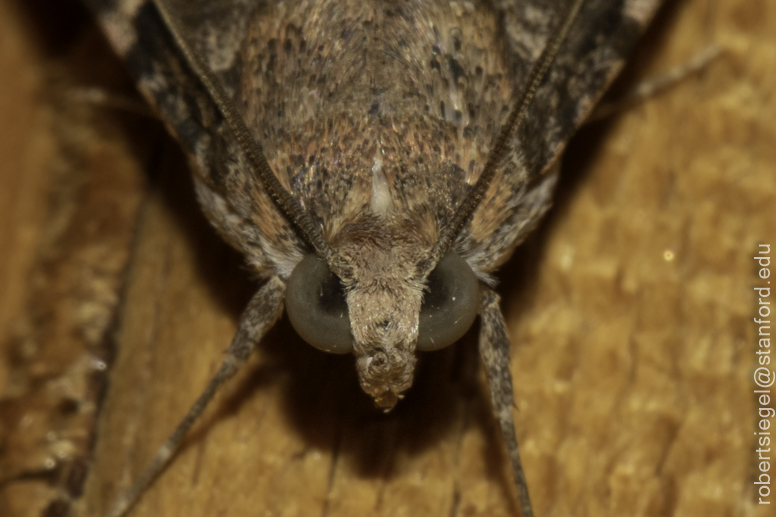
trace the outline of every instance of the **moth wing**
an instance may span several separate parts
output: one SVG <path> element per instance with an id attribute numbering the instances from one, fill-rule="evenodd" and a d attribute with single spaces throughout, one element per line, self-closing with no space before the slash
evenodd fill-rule
<path id="1" fill-rule="evenodd" d="M 564 0 L 505 0 L 493 3 L 397 2 L 388 8 L 377 4 L 366 16 L 357 12 L 363 2 L 342 2 L 338 13 L 322 2 L 286 2 L 283 8 L 266 2 L 195 0 L 164 0 L 179 20 L 194 47 L 244 114 L 254 137 L 264 148 L 276 176 L 324 226 L 337 227 L 380 205 L 373 202 L 382 173 L 392 189 L 392 206 L 422 221 L 424 209 L 443 229 L 480 173 L 517 94 L 526 86 L 528 75 L 555 29 L 563 22 L 571 2 Z M 516 133 L 489 190 L 454 245 L 481 276 L 502 263 L 548 208 L 557 176 L 559 156 L 570 138 L 609 86 L 659 5 L 661 0 L 587 0 Z M 340 127 L 329 122 L 353 113 L 369 119 Z M 393 160 L 393 169 L 379 159 L 378 148 Z M 416 28 L 432 28 L 416 39 Z M 490 42 L 485 35 L 491 29 L 497 35 Z M 436 119 L 413 126 L 411 120 Z M 346 4 L 353 17 L 342 16 Z M 419 98 L 408 102 L 408 91 Z M 370 81 L 360 90 L 354 84 Z"/>
<path id="2" fill-rule="evenodd" d="M 261 185 L 242 148 L 235 139 L 223 115 L 175 40 L 173 34 L 153 2 L 149 0 L 85 0 L 98 18 L 106 35 L 135 78 L 139 89 L 160 114 L 162 119 L 181 144 L 193 163 L 193 178 L 197 196 L 204 211 L 219 233 L 234 247 L 241 251 L 259 274 L 288 274 L 301 257 L 304 246 L 290 222 Z M 224 34 L 238 37 L 239 21 L 250 4 L 255 10 L 256 2 L 188 0 L 184 2 L 166 0 L 163 4 L 169 11 L 187 45 L 197 42 L 214 42 L 211 48 L 199 43 L 190 46 L 208 67 L 220 61 L 214 57 L 212 49 L 222 49 L 223 63 L 229 60 L 225 49 L 233 47 L 219 38 L 220 32 L 205 34 L 206 27 L 201 22 L 202 16 L 228 26 L 234 20 L 235 32 Z M 227 95 L 232 90 L 228 71 L 223 67 L 215 67 L 215 71 Z"/>
<path id="3" fill-rule="evenodd" d="M 591 0 L 586 2 L 543 81 L 540 85 L 523 121 L 519 125 L 489 189 L 475 211 L 470 223 L 459 234 L 456 246 L 477 270 L 488 272 L 504 262 L 549 207 L 559 165 L 559 158 L 569 139 L 586 118 L 618 73 L 660 4 L 662 0 Z M 531 66 L 541 52 L 553 27 L 561 23 L 570 3 L 566 1 L 527 0 L 509 1 L 496 2 L 500 10 L 507 57 L 510 61 L 516 88 L 524 87 Z"/>
<path id="4" fill-rule="evenodd" d="M 424 47 L 401 48 L 391 43 L 351 45 L 351 52 L 333 53 L 331 76 L 322 78 L 319 59 L 306 48 L 304 38 L 288 28 L 300 29 L 318 14 L 282 13 L 285 25 L 274 27 L 278 5 L 244 0 L 163 0 L 189 46 L 215 75 L 227 96 L 248 114 L 247 125 L 258 143 L 265 149 L 275 175 L 325 227 L 383 205 L 371 201 L 381 179 L 393 187 L 391 203 L 406 211 L 426 211 L 442 229 L 480 173 L 515 96 L 552 33 L 565 17 L 568 1 L 531 0 L 505 1 L 492 4 L 463 3 L 473 11 L 455 14 L 461 21 L 494 8 L 500 48 L 482 50 L 476 30 L 467 36 L 450 14 L 431 31 L 437 39 Z M 560 155 L 566 143 L 611 82 L 659 4 L 659 0 L 593 0 L 587 1 L 517 131 L 488 191 L 455 242 L 455 248 L 480 275 L 486 275 L 505 260 L 549 206 Z M 224 119 L 175 46 L 151 2 L 92 0 L 110 37 L 146 92 L 196 162 L 195 182 L 202 206 L 221 233 L 262 269 L 271 265 L 287 273 L 299 258 L 301 245 L 286 218 L 257 184 L 241 151 L 224 127 Z M 310 120 L 295 136 L 287 132 L 291 116 L 273 114 L 286 109 L 285 95 L 304 92 L 303 83 L 328 80 L 328 94 L 358 78 L 350 71 L 362 69 L 379 78 L 381 68 L 369 63 L 369 48 L 386 49 L 381 53 L 398 62 L 407 54 L 408 74 L 387 74 L 384 85 L 374 81 L 367 100 L 356 96 L 352 108 L 375 116 L 366 128 L 350 127 L 350 134 L 327 134 L 326 113 L 317 113 L 337 99 L 336 95 L 323 96 L 315 83 L 307 100 L 288 97 L 287 105 L 307 108 Z M 405 91 L 419 91 L 423 97 L 415 108 L 447 125 L 449 147 L 435 147 L 432 135 L 409 142 L 413 128 L 399 127 L 396 147 L 405 146 L 404 161 L 377 176 L 379 154 L 368 144 L 377 140 L 366 133 L 383 122 L 397 125 L 397 103 L 382 93 L 393 82 L 402 82 Z M 318 43 L 335 45 L 354 41 L 357 32 L 346 26 Z M 350 162 L 344 168 L 334 146 L 363 137 L 362 147 L 345 152 Z M 420 7 L 407 1 L 395 9 L 407 22 Z M 262 54 L 246 55 L 246 41 L 263 40 Z M 314 57 L 297 69 L 290 61 L 306 52 Z M 250 20 L 265 20 L 268 25 L 257 32 Z M 445 166 L 428 166 L 429 158 L 438 158 Z M 501 79 L 507 86 L 488 88 Z M 245 92 L 248 78 L 254 91 Z M 436 66 L 434 74 L 422 69 Z M 280 264 L 277 257 L 292 257 Z"/>

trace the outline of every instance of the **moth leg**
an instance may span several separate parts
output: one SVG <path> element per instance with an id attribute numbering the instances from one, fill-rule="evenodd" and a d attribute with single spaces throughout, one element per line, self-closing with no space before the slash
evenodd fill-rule
<path id="1" fill-rule="evenodd" d="M 520 457 L 512 412 L 514 405 L 512 380 L 509 365 L 509 357 L 510 343 L 500 305 L 500 298 L 493 290 L 484 287 L 481 311 L 481 326 L 479 343 L 480 355 L 487 373 L 494 415 L 500 426 L 508 452 L 514 479 L 518 493 L 522 517 L 534 517 L 525 476 Z"/>
<path id="2" fill-rule="evenodd" d="M 169 438 L 157 451 L 155 457 L 126 494 L 118 499 L 109 513 L 108 517 L 122 517 L 135 504 L 158 474 L 164 469 L 173 455 L 178 451 L 184 438 L 189 430 L 206 408 L 220 387 L 245 364 L 264 333 L 281 317 L 286 284 L 280 277 L 272 277 L 252 298 L 241 316 L 237 332 L 226 352 L 226 356 L 217 372 Z"/>
<path id="3" fill-rule="evenodd" d="M 711 62 L 721 54 L 722 50 L 717 44 L 710 44 L 687 61 L 672 68 L 662 75 L 646 79 L 637 84 L 632 90 L 620 98 L 609 102 L 600 103 L 594 110 L 586 122 L 594 122 L 605 118 L 617 112 L 625 109 L 657 95 L 681 82 L 689 76 L 703 70 Z"/>

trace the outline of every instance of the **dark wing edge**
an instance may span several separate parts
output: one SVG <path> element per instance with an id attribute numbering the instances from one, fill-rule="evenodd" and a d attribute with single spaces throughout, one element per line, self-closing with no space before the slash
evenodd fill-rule
<path id="1" fill-rule="evenodd" d="M 526 164 L 531 171 L 543 172 L 560 153 L 572 134 L 584 121 L 619 72 L 663 0 L 588 0 L 582 9 L 543 84 L 538 90 L 524 125 L 518 129 L 517 146 L 525 157 Z"/>
<path id="2" fill-rule="evenodd" d="M 258 185 L 250 163 L 219 108 L 180 50 L 152 0 L 84 0 L 94 13 L 109 40 L 136 80 L 139 90 L 158 111 L 167 127 L 180 143 L 195 165 L 193 169 L 194 185 L 199 202 L 211 222 L 226 241 L 245 255 L 250 265 L 262 276 L 271 276 L 271 271 L 286 277 L 301 258 L 306 246 L 288 219 L 265 190 Z"/>
<path id="3" fill-rule="evenodd" d="M 537 91 L 524 119 L 517 127 L 508 150 L 490 188 L 473 214 L 472 221 L 459 234 L 454 247 L 464 253 L 467 260 L 483 279 L 490 280 L 488 274 L 508 259 L 515 247 L 522 242 L 550 207 L 562 152 L 573 134 L 585 120 L 618 74 L 663 0 L 588 0 L 584 5 L 546 76 Z M 522 49 L 521 34 L 528 32 L 520 2 L 504 1 L 499 4 L 503 14 L 504 31 L 510 51 L 517 55 Z M 500 184 L 517 184 L 511 200 L 505 202 Z M 525 181 L 499 181 L 508 175 L 525 175 Z M 478 226 L 489 226 L 489 231 L 477 233 Z M 495 220 L 499 223 L 482 224 L 489 219 Z M 558 26 L 563 20 L 555 20 Z"/>

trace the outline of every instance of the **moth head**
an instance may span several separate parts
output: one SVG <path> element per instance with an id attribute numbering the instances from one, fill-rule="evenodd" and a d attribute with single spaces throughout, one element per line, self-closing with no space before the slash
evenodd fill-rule
<path id="1" fill-rule="evenodd" d="M 394 253 L 385 252 L 369 258 L 343 278 L 334 275 L 324 260 L 314 255 L 306 255 L 294 269 L 288 280 L 286 302 L 289 319 L 300 336 L 313 346 L 331 353 L 355 353 L 360 383 L 363 389 L 374 398 L 379 407 L 391 409 L 411 385 L 416 361 L 415 351 L 437 350 L 456 342 L 471 326 L 479 310 L 480 295 L 477 279 L 465 259 L 449 251 L 426 278 L 415 278 L 415 263 L 398 260 Z"/>

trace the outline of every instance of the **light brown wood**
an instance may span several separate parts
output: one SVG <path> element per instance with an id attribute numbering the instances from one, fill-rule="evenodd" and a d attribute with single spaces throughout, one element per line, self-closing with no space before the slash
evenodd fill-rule
<path id="1" fill-rule="evenodd" d="M 0 461 L 0 516 L 64 515 L 72 500 L 80 496 L 89 465 L 99 399 L 105 385 L 104 361 L 110 356 L 109 340 L 115 320 L 146 180 L 141 162 L 147 159 L 147 145 L 129 136 L 137 121 L 105 112 L 67 97 L 74 86 L 98 84 L 113 91 L 132 84 L 95 29 L 87 29 L 85 12 L 70 12 L 64 4 L 48 5 L 2 1 L 0 5 L 0 202 Z"/>
<path id="2" fill-rule="evenodd" d="M 754 384 L 750 376 L 755 364 L 755 254 L 758 243 L 776 244 L 776 100 L 772 93 L 776 78 L 776 8 L 766 0 L 685 0 L 662 10 L 619 89 L 680 64 L 713 41 L 725 52 L 705 70 L 664 93 L 610 119 L 585 128 L 568 150 L 555 208 L 533 238 L 503 268 L 501 291 L 512 338 L 518 436 L 537 515 L 547 516 L 766 516 L 769 510 L 755 505 Z M 229 384 L 188 438 L 184 448 L 136 507 L 131 516 L 472 516 L 514 516 L 510 480 L 479 373 L 473 335 L 446 351 L 424 355 L 415 386 L 392 414 L 378 413 L 358 387 L 351 358 L 323 355 L 304 344 L 284 320 L 265 339 L 247 369 Z M 139 474 L 217 368 L 243 306 L 256 286 L 233 253 L 214 235 L 195 205 L 182 156 L 153 132 L 154 160 L 118 144 L 119 163 L 143 164 L 153 179 L 150 195 L 134 217 L 136 231 L 120 305 L 116 306 L 115 359 L 84 494 L 75 507 L 81 516 L 97 517 Z M 45 195 L 25 197 L 32 231 L 29 245 L 0 249 L 3 278 L 20 286 L 1 294 L 6 307 L 43 294 L 34 288 L 34 257 L 45 229 Z M 41 498 L 59 490 L 42 480 L 30 479 L 0 486 L 0 515 L 38 515 Z M 16 192 L 46 192 L 46 176 L 25 176 L 27 187 L 2 164 L 0 181 Z M 19 223 L 3 216 L 0 239 L 18 239 Z M 36 49 L 35 33 L 19 36 L 20 45 Z M 122 168 L 108 160 L 100 173 L 113 174 Z M 127 135 L 141 139 L 144 131 L 130 125 Z M 35 94 L 19 93 L 35 111 Z M 20 160 L 9 148 L 0 158 Z"/>

